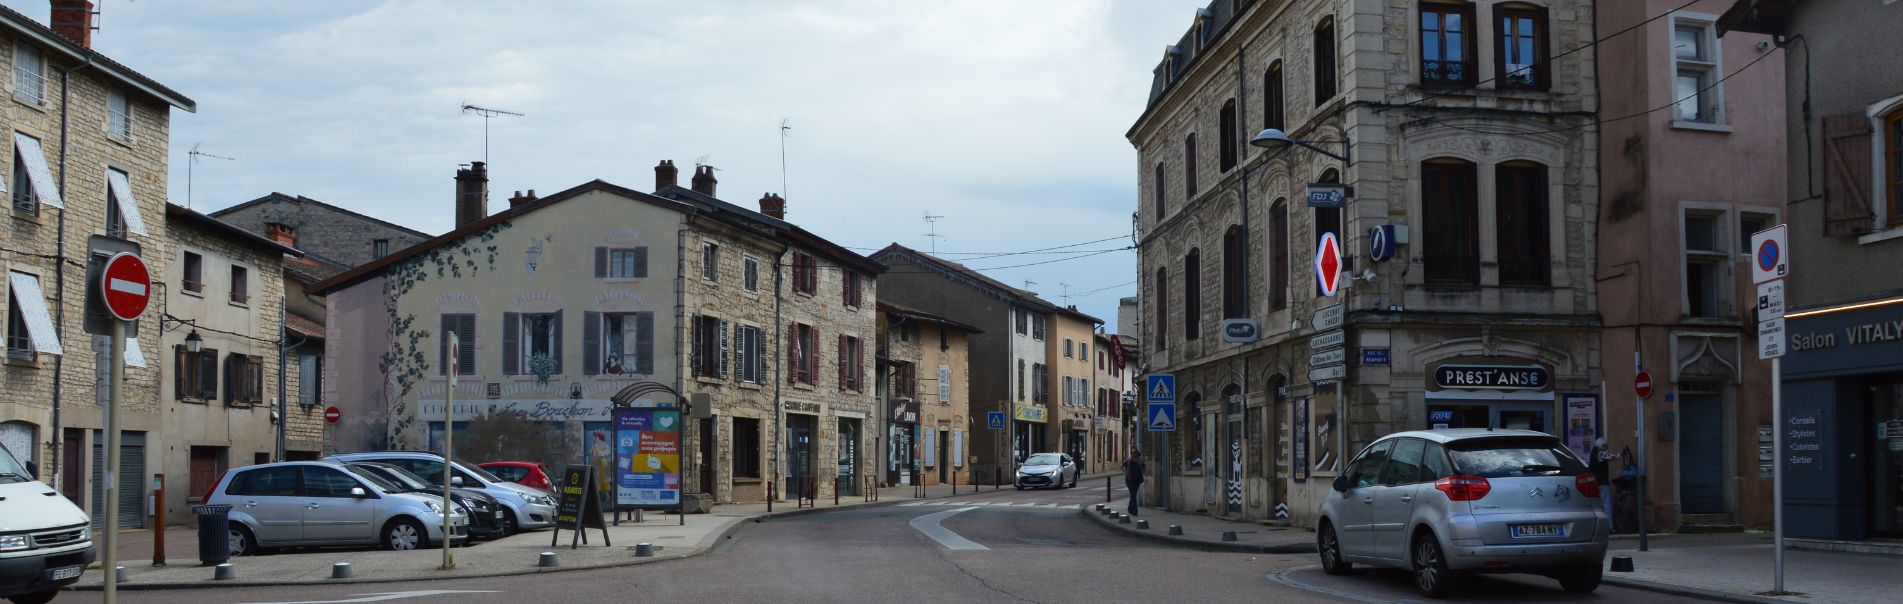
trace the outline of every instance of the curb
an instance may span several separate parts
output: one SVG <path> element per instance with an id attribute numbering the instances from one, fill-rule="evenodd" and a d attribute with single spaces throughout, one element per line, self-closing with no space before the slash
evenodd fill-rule
<path id="1" fill-rule="evenodd" d="M 1081 510 L 1082 515 L 1112 532 L 1169 544 L 1175 546 L 1210 551 L 1219 551 L 1245 553 L 1280 554 L 1292 554 L 1315 553 L 1317 549 L 1314 543 L 1305 541 L 1291 544 L 1261 545 L 1204 541 L 1182 537 L 1172 537 L 1167 534 L 1124 527 L 1119 523 L 1110 520 L 1106 517 L 1095 514 L 1089 506 Z"/>
<path id="2" fill-rule="evenodd" d="M 1608 572 L 1602 579 L 1602 584 L 1625 588 L 1713 601 L 1742 603 L 1748 604 L 1783 603 L 1796 602 L 1801 600 L 1785 599 L 1692 587 L 1617 577 Z"/>

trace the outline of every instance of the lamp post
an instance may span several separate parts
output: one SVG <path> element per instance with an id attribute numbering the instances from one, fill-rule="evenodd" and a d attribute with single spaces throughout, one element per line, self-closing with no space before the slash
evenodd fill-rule
<path id="1" fill-rule="evenodd" d="M 1277 151 L 1283 150 L 1291 146 L 1299 146 L 1346 164 L 1351 164 L 1351 150 L 1350 141 L 1345 139 L 1341 141 L 1312 141 L 1292 139 L 1281 129 L 1269 128 L 1260 132 L 1248 143 L 1252 146 Z M 1318 144 L 1338 144 L 1343 146 L 1343 154 L 1337 154 L 1316 146 Z"/>

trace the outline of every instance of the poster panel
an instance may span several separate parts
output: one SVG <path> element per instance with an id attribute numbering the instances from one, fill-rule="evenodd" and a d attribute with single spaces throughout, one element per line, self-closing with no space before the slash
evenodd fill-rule
<path id="1" fill-rule="evenodd" d="M 671 508 L 679 506 L 681 494 L 681 414 L 677 408 L 623 408 L 614 410 L 616 487 L 616 505 L 620 508 Z"/>

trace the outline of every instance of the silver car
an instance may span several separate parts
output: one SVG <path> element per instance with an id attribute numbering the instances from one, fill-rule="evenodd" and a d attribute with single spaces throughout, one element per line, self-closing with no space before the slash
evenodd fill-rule
<path id="1" fill-rule="evenodd" d="M 1600 585 L 1610 526 L 1600 504 L 1601 488 L 1591 472 L 1557 437 L 1537 431 L 1467 429 L 1402 432 L 1384 437 L 1363 449 L 1334 482 L 1334 494 L 1323 499 L 1317 526 L 1318 549 L 1325 572 L 1345 575 L 1355 563 L 1413 571 L 1417 588 L 1428 597 L 1443 597 L 1458 588 L 1463 573 L 1530 572 L 1556 578 L 1568 592 L 1589 593 Z"/>
<path id="2" fill-rule="evenodd" d="M 205 503 L 230 505 L 228 537 L 232 556 L 257 553 L 266 548 L 288 546 L 380 545 L 393 550 L 408 550 L 443 543 L 441 499 L 401 493 L 401 489 L 370 473 L 333 463 L 312 461 L 308 462 L 284 462 L 245 467 L 226 472 Z M 452 506 L 450 513 L 450 537 L 457 542 L 468 540 L 467 517 Z"/>
<path id="3" fill-rule="evenodd" d="M 463 488 L 478 489 L 496 499 L 503 508 L 503 530 L 506 535 L 521 531 L 554 526 L 556 502 L 552 494 L 546 491 L 505 481 L 472 463 L 458 460 L 453 463 L 452 484 Z M 444 472 L 444 459 L 440 454 L 424 451 L 383 451 L 332 455 L 326 460 L 345 463 L 366 461 L 384 463 L 403 468 L 427 480 L 436 481 Z"/>
<path id="4" fill-rule="evenodd" d="M 1053 487 L 1066 488 L 1076 486 L 1078 478 L 1078 468 L 1068 454 L 1058 453 L 1038 453 L 1030 456 L 1022 463 L 1016 473 L 1015 486 L 1018 491 L 1030 487 Z"/>

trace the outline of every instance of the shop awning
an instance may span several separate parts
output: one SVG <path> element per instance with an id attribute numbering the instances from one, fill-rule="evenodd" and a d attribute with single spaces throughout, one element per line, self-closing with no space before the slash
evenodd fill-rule
<path id="1" fill-rule="evenodd" d="M 28 338 L 37 352 L 58 355 L 64 354 L 53 321 L 36 276 L 17 272 L 9 272 L 10 298 L 19 305 L 27 326 Z"/>

